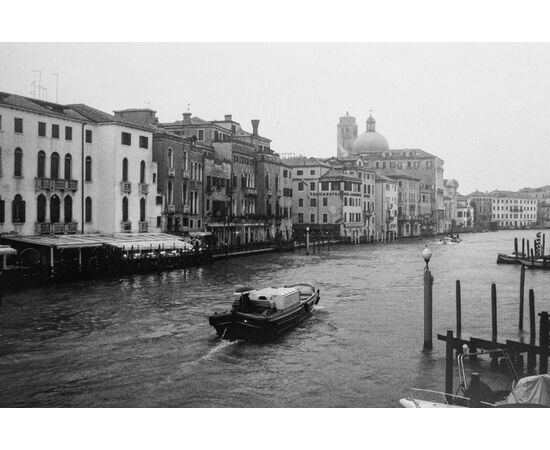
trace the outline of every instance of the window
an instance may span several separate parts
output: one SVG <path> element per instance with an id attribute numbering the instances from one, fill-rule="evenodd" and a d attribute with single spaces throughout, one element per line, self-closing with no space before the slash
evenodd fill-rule
<path id="1" fill-rule="evenodd" d="M 142 160 L 140 164 L 140 183 L 142 183 L 142 184 L 146 182 L 146 172 L 145 174 L 146 166 L 145 161 Z"/>
<path id="2" fill-rule="evenodd" d="M 55 195 L 51 197 L 50 202 L 50 220 L 52 223 L 56 223 L 60 222 L 60 200 L 59 196 Z"/>
<path id="3" fill-rule="evenodd" d="M 310 206 L 312 207 L 316 207 L 316 200 L 315 198 L 311 198 L 310 201 Z"/>
<path id="4" fill-rule="evenodd" d="M 38 136 L 46 137 L 46 123 L 44 122 L 40 122 L 39 120 L 38 125 Z"/>
<path id="5" fill-rule="evenodd" d="M 25 201 L 23 201 L 21 195 L 17 194 L 14 198 L 12 205 L 12 223 L 25 223 Z"/>
<path id="6" fill-rule="evenodd" d="M 316 189 L 316 182 L 310 182 L 310 191 L 315 191 Z"/>
<path id="7" fill-rule="evenodd" d="M 44 178 L 45 176 L 45 160 L 46 156 L 44 151 L 40 150 L 38 154 L 37 169 L 37 177 L 40 178 Z"/>
<path id="8" fill-rule="evenodd" d="M 315 221 L 315 214 L 311 214 L 310 219 L 311 219 L 310 223 L 314 223 Z"/>
<path id="9" fill-rule="evenodd" d="M 303 170 L 297 170 L 297 174 L 298 176 L 303 175 Z"/>
<path id="10" fill-rule="evenodd" d="M 203 129 L 199 129 L 198 132 L 198 140 L 200 141 L 204 141 L 204 131 Z"/>
<path id="11" fill-rule="evenodd" d="M 303 207 L 303 199 L 301 198 L 299 199 L 298 200 L 298 205 L 299 207 Z"/>
<path id="12" fill-rule="evenodd" d="M 46 218 L 46 197 L 42 194 L 40 194 L 37 199 L 37 222 L 40 223 L 44 223 Z"/>
<path id="13" fill-rule="evenodd" d="M 148 137 L 146 136 L 139 136 L 139 147 L 141 148 L 148 149 Z"/>
<path id="14" fill-rule="evenodd" d="M 323 206 L 328 206 L 328 199 L 327 197 L 323 197 Z"/>
<path id="15" fill-rule="evenodd" d="M 21 118 L 14 118 L 14 132 L 17 133 L 23 133 L 23 119 Z"/>
<path id="16" fill-rule="evenodd" d="M 50 178 L 54 179 L 58 179 L 59 177 L 59 155 L 57 152 L 53 152 L 51 156 L 50 173 Z"/>
<path id="17" fill-rule="evenodd" d="M 288 171 L 287 169 L 283 169 L 283 177 L 286 178 L 288 177 Z"/>
<path id="18" fill-rule="evenodd" d="M 72 198 L 70 195 L 66 195 L 64 199 L 64 219 L 65 223 L 69 223 L 72 222 Z"/>
<path id="19" fill-rule="evenodd" d="M 57 124 L 52 124 L 52 134 L 51 132 L 52 138 L 59 138 L 59 125 Z"/>
<path id="20" fill-rule="evenodd" d="M 92 158 L 89 156 L 87 156 L 85 162 L 85 181 L 90 182 L 92 181 Z"/>
<path id="21" fill-rule="evenodd" d="M 17 177 L 22 177 L 22 161 L 23 153 L 21 149 L 20 148 L 16 148 L 14 154 L 14 176 Z"/>
<path id="22" fill-rule="evenodd" d="M 70 154 L 65 155 L 64 175 L 65 180 L 69 180 L 71 179 L 72 169 L 72 158 Z"/>
<path id="23" fill-rule="evenodd" d="M 311 170 L 310 173 L 311 175 L 315 175 L 315 170 Z"/>
<path id="24" fill-rule="evenodd" d="M 65 140 L 72 140 L 72 127 L 65 126 Z"/>
<path id="25" fill-rule="evenodd" d="M 85 142 L 88 143 L 92 143 L 92 130 L 85 130 Z"/>
<path id="26" fill-rule="evenodd" d="M 122 200 L 122 221 L 124 222 L 128 222 L 128 199 L 125 195 Z"/>
<path id="27" fill-rule="evenodd" d="M 128 180 L 128 162 L 127 158 L 124 158 L 122 164 L 122 180 L 123 182 L 127 182 Z"/>
<path id="28" fill-rule="evenodd" d="M 323 223 L 327 223 L 328 221 L 328 216 L 327 214 L 323 214 Z"/>
<path id="29" fill-rule="evenodd" d="M 299 182 L 298 185 L 298 191 L 303 191 L 304 189 L 304 184 L 303 182 Z"/>
<path id="30" fill-rule="evenodd" d="M 329 182 L 321 182 L 321 191 L 328 191 L 329 189 Z"/>
<path id="31" fill-rule="evenodd" d="M 5 221 L 5 201 L 0 198 L 0 223 L 4 223 Z"/>
<path id="32" fill-rule="evenodd" d="M 169 168 L 173 168 L 173 152 L 172 148 L 168 148 L 168 160 Z"/>
<path id="33" fill-rule="evenodd" d="M 121 132 L 121 144 L 124 145 L 130 146 L 131 144 L 131 134 L 126 132 Z"/>
<path id="34" fill-rule="evenodd" d="M 140 220 L 141 222 L 145 222 L 146 216 L 146 202 L 145 198 L 141 198 L 140 201 Z"/>
<path id="35" fill-rule="evenodd" d="M 91 197 L 86 197 L 85 202 L 85 222 L 88 223 L 92 222 L 92 201 Z"/>
<path id="36" fill-rule="evenodd" d="M 298 223 L 303 223 L 304 221 L 303 213 L 298 213 Z"/>

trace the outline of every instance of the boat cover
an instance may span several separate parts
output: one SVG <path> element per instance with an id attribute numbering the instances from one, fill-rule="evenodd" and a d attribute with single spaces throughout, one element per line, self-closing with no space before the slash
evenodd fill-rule
<path id="1" fill-rule="evenodd" d="M 550 375 L 546 374 L 538 375 L 526 377 L 519 380 L 516 386 L 509 395 L 507 399 L 507 403 L 512 404 L 535 404 L 550 407 Z"/>
<path id="2" fill-rule="evenodd" d="M 284 309 L 299 303 L 300 299 L 299 291 L 294 288 L 276 288 L 270 287 L 253 291 L 249 293 L 250 300 L 255 304 L 267 307 L 274 303 L 278 310 Z"/>

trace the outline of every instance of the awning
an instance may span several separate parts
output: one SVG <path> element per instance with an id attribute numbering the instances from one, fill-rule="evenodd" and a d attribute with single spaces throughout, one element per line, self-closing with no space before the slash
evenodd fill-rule
<path id="1" fill-rule="evenodd" d="M 0 256 L 6 255 L 10 255 L 17 254 L 17 251 L 11 247 L 6 245 L 0 245 Z"/>
<path id="2" fill-rule="evenodd" d="M 210 232 L 191 232 L 190 231 L 189 236 L 194 237 L 203 237 L 210 236 L 213 234 Z"/>

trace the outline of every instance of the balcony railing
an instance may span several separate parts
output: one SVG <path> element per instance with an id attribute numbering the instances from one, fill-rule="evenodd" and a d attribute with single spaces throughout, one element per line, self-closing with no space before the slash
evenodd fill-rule
<path id="1" fill-rule="evenodd" d="M 65 232 L 70 234 L 77 233 L 78 224 L 75 222 L 68 222 L 70 223 L 65 223 Z"/>
<path id="2" fill-rule="evenodd" d="M 257 195 L 257 191 L 256 188 L 242 188 L 243 191 L 245 195 L 248 195 L 253 196 Z M 269 191 L 268 195 L 271 195 L 271 191 Z"/>
<path id="3" fill-rule="evenodd" d="M 64 190 L 65 188 L 65 180 L 55 179 L 56 180 L 52 180 L 53 184 L 53 189 L 58 190 Z"/>
<path id="4" fill-rule="evenodd" d="M 39 178 L 35 178 L 35 190 L 56 190 L 60 191 L 67 190 L 71 190 L 76 191 L 78 188 L 78 180 L 72 180 L 54 179 L 41 177 Z"/>
<path id="5" fill-rule="evenodd" d="M 35 234 L 37 235 L 50 234 L 51 232 L 51 224 L 49 223 L 36 223 L 35 226 Z"/>
<path id="6" fill-rule="evenodd" d="M 38 190 L 50 190 L 52 186 L 52 180 L 48 178 L 35 178 L 35 189 Z"/>
<path id="7" fill-rule="evenodd" d="M 140 221 L 139 224 L 139 232 L 142 233 L 148 232 L 148 222 L 144 221 Z"/>
<path id="8" fill-rule="evenodd" d="M 149 185 L 146 183 L 139 183 L 138 185 L 138 189 L 140 194 L 148 194 L 149 190 Z"/>
<path id="9" fill-rule="evenodd" d="M 175 205 L 171 204 L 172 205 L 168 205 L 168 213 L 172 213 L 171 214 L 175 213 Z"/>
<path id="10" fill-rule="evenodd" d="M 168 176 L 170 177 L 174 177 L 175 175 L 175 168 L 168 168 Z"/>
<path id="11" fill-rule="evenodd" d="M 53 234 L 64 234 L 65 232 L 65 224 L 61 223 L 53 223 L 52 226 L 52 230 Z"/>
<path id="12" fill-rule="evenodd" d="M 66 189 L 70 190 L 75 191 L 78 189 L 78 180 L 65 180 Z"/>
<path id="13" fill-rule="evenodd" d="M 121 231 L 124 233 L 128 233 L 132 231 L 132 227 L 131 222 L 127 221 L 121 221 Z"/>
<path id="14" fill-rule="evenodd" d="M 121 191 L 124 193 L 131 193 L 131 182 L 121 181 Z"/>

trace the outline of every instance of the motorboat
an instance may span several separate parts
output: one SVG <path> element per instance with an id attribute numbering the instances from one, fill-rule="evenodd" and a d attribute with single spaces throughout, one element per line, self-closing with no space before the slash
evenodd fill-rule
<path id="1" fill-rule="evenodd" d="M 409 388 L 408 396 L 399 400 L 400 405 L 406 408 L 452 408 L 477 407 L 550 407 L 550 375 L 545 374 L 519 378 L 514 366 L 506 351 L 502 349 L 498 349 L 486 351 L 482 350 L 470 353 L 465 345 L 462 353 L 457 356 L 459 387 L 455 394 L 423 389 Z M 465 358 L 476 358 L 482 355 L 490 355 L 494 357 L 499 357 L 507 368 L 511 379 L 503 389 L 493 389 L 483 382 L 479 381 L 479 387 L 474 390 L 472 380 L 468 383 L 464 363 Z"/>
<path id="2" fill-rule="evenodd" d="M 452 234 L 454 235 L 449 235 L 445 236 L 440 239 L 439 243 L 444 244 L 454 244 L 459 243 L 462 241 L 460 237 L 457 235 L 456 235 Z"/>
<path id="3" fill-rule="evenodd" d="M 243 287 L 236 289 L 235 293 L 237 297 L 229 311 L 215 313 L 209 317 L 209 322 L 216 330 L 218 336 L 223 339 L 234 340 L 238 339 L 253 340 L 265 340 L 272 339 L 288 331 L 312 315 L 314 307 L 320 301 L 320 290 L 311 283 L 299 283 L 280 287 L 270 287 L 259 289 Z"/>

